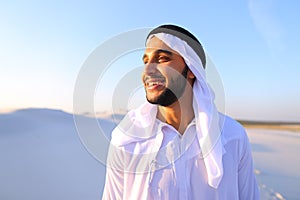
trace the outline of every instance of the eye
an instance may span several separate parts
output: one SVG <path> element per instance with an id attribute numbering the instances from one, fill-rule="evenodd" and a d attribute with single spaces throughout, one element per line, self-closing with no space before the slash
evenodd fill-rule
<path id="1" fill-rule="evenodd" d="M 166 56 L 159 56 L 158 59 L 159 62 L 166 62 L 170 60 L 170 58 Z"/>

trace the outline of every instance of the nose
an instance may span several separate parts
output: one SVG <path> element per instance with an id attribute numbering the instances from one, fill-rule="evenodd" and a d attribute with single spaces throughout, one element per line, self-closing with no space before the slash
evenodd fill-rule
<path id="1" fill-rule="evenodd" d="M 157 71 L 157 64 L 152 62 L 149 62 L 145 64 L 144 67 L 144 74 L 148 75 L 155 74 Z"/>

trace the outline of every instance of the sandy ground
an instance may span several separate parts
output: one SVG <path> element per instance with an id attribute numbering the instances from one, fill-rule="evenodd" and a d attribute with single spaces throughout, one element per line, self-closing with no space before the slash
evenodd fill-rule
<path id="1" fill-rule="evenodd" d="M 6 114 L 0 114 L 0 200 L 54 200 L 66 200 L 70 199 L 75 200 L 80 200 L 84 199 L 95 200 L 101 199 L 104 184 L 105 170 L 105 165 L 96 160 L 86 149 L 83 144 L 74 125 L 73 116 L 69 114 L 56 110 L 42 109 L 28 109 Z M 246 126 L 247 131 L 252 147 L 254 161 L 255 171 L 260 188 L 262 200 L 281 199 L 288 199 L 293 200 L 300 199 L 300 157 L 297 156 L 300 152 L 300 131 L 296 131 L 285 127 L 275 130 L 274 124 L 273 127 L 262 127 L 250 128 Z M 102 128 L 108 133 L 110 133 L 115 124 L 105 119 L 99 119 L 102 123 Z M 100 151 L 104 149 L 100 145 L 96 145 Z M 98 138 L 94 138 L 93 141 L 98 141 Z"/>
<path id="2" fill-rule="evenodd" d="M 254 161 L 255 171 L 260 188 L 262 199 L 285 199 L 294 200 L 299 199 L 300 193 L 300 158 L 298 154 L 300 153 L 300 132 L 283 130 L 263 129 L 256 129 L 247 127 L 247 131 L 252 147 Z"/>

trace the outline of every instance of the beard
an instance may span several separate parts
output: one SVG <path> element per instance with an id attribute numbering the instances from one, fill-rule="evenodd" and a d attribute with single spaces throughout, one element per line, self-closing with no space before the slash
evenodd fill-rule
<path id="1" fill-rule="evenodd" d="M 157 104 L 165 107 L 169 106 L 175 102 L 183 95 L 187 83 L 187 79 L 188 67 L 187 64 L 181 73 L 181 75 L 179 75 L 175 78 L 170 79 L 169 84 L 169 85 L 158 97 L 154 99 L 150 99 L 146 96 L 148 102 L 152 104 Z"/>

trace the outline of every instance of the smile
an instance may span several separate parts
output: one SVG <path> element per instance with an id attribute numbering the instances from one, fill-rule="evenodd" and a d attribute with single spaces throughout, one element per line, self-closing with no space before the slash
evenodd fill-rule
<path id="1" fill-rule="evenodd" d="M 149 89 L 157 89 L 161 87 L 165 87 L 166 83 L 164 79 L 150 78 L 146 78 L 145 83 L 146 88 Z"/>

